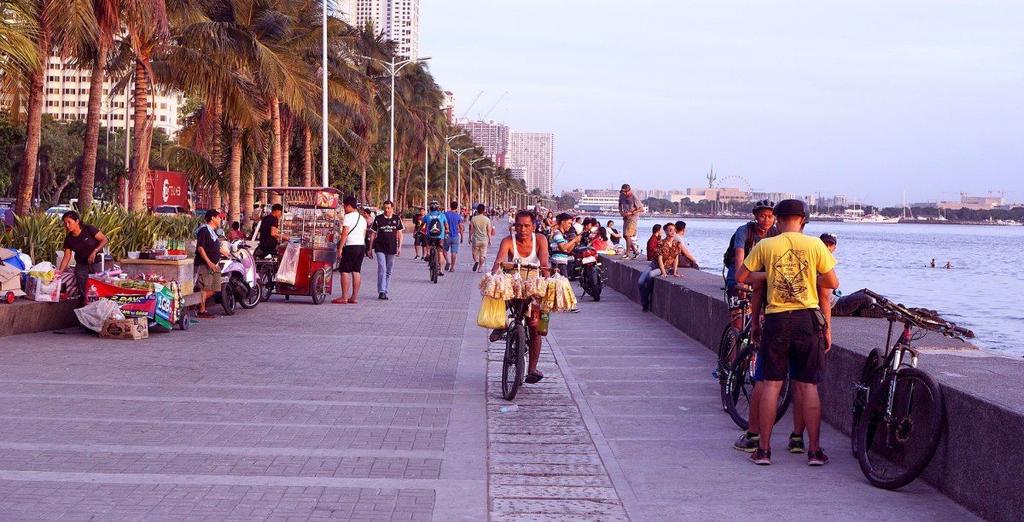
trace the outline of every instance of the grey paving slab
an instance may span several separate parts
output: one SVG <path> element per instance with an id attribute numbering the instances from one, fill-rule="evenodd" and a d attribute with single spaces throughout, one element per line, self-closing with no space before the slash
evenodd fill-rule
<path id="1" fill-rule="evenodd" d="M 781 420 L 772 467 L 757 468 L 731 446 L 739 431 L 721 409 L 718 384 L 709 375 L 715 364 L 714 354 L 660 320 L 641 312 L 637 306 L 614 291 L 606 290 L 600 303 L 581 300 L 581 313 L 559 316 L 548 339 L 605 468 L 631 520 L 822 520 L 968 520 L 976 517 L 919 480 L 898 492 L 881 491 L 867 484 L 848 449 L 850 440 L 826 426 L 821 439 L 833 462 L 822 468 L 808 468 L 805 455 L 792 455 L 780 450 L 790 418 Z M 612 324 L 618 333 L 615 350 L 596 342 L 590 317 L 600 316 L 605 327 Z M 609 336 L 596 333 L 598 340 Z"/>
<path id="2" fill-rule="evenodd" d="M 311 305 L 308 299 L 273 299 L 253 310 L 196 324 L 190 331 L 158 334 L 139 342 L 105 341 L 78 330 L 5 337 L 0 350 L 0 520 L 282 520 L 324 518 L 351 520 L 482 520 L 487 518 L 486 346 L 465 343 L 467 327 L 477 332 L 470 296 L 475 293 L 476 277 L 466 272 L 447 275 L 439 286 L 429 284 L 424 263 L 406 258 L 398 261 L 390 301 L 375 300 L 375 266 L 364 263 L 365 282 L 359 305 Z M 607 483 L 581 483 L 578 487 L 609 487 Z"/>

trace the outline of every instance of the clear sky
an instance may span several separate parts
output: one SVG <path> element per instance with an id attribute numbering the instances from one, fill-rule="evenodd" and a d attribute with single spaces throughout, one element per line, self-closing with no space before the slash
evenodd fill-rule
<path id="1" fill-rule="evenodd" d="M 702 185 L 710 164 L 720 176 L 742 176 L 755 189 L 846 195 L 877 203 L 897 203 L 905 190 L 910 201 L 959 198 L 959 192 L 1007 191 L 1007 199 L 1024 202 L 1024 2 L 1013 0 L 758 1 L 708 0 L 421 0 L 421 54 L 432 56 L 431 69 L 443 87 L 454 92 L 460 117 L 479 90 L 486 92 L 468 116 L 483 115 L 505 90 L 510 93 L 488 117 L 522 131 L 550 131 L 556 134 L 556 170 L 564 163 L 555 189 L 612 187 L 625 182 L 644 188 L 682 188 Z"/>

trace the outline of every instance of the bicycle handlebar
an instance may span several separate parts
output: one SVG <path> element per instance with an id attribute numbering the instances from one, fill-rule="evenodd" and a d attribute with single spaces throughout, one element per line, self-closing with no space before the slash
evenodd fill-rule
<path id="1" fill-rule="evenodd" d="M 868 289 L 864 289 L 864 294 L 875 300 L 878 305 L 885 311 L 891 320 L 895 320 L 895 316 L 899 316 L 903 322 L 908 323 L 920 328 L 940 333 L 945 336 L 955 338 L 961 341 L 972 335 L 972 331 L 942 319 L 924 317 L 901 304 L 893 302 L 887 298 Z"/>

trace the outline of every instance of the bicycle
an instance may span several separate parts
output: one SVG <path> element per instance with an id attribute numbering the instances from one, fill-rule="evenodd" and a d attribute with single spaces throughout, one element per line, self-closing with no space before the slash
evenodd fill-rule
<path id="1" fill-rule="evenodd" d="M 927 317 L 869 290 L 864 290 L 884 312 L 889 324 L 885 352 L 872 349 L 867 358 L 859 382 L 854 382 L 853 426 L 851 440 L 854 454 L 864 475 L 873 486 L 889 490 L 901 488 L 918 477 L 930 462 L 938 445 L 944 419 L 944 403 L 941 389 L 931 377 L 917 368 L 919 353 L 911 345 L 931 331 L 963 341 L 970 331 L 940 319 Z M 892 343 L 894 324 L 903 322 L 903 330 L 896 342 Z"/>
<path id="2" fill-rule="evenodd" d="M 513 299 L 507 301 L 508 321 L 505 332 L 506 346 L 503 358 L 502 377 L 502 395 L 505 400 L 512 401 L 525 380 L 526 366 L 526 357 L 532 334 L 527 324 L 532 303 L 532 299 Z M 539 267 L 523 266 L 518 264 L 502 263 L 502 267 L 506 272 L 519 270 L 521 275 L 525 272 L 536 271 Z"/>
<path id="3" fill-rule="evenodd" d="M 438 259 L 438 248 L 441 248 L 439 243 L 436 243 L 441 240 L 428 239 L 428 247 L 430 250 L 428 261 L 429 276 L 432 283 L 437 284 L 440 272 L 440 267 Z"/>
<path id="4" fill-rule="evenodd" d="M 752 341 L 751 336 L 752 318 L 749 300 L 730 297 L 730 321 L 723 333 L 719 345 L 717 374 L 720 385 L 720 392 L 723 408 L 738 427 L 743 430 L 749 429 L 750 398 L 753 392 L 755 382 L 753 378 L 757 367 L 757 347 Z M 784 416 L 792 401 L 791 384 L 788 375 L 783 384 L 777 404 L 776 423 Z M 737 313 L 741 316 L 742 328 L 736 328 L 733 322 Z"/>

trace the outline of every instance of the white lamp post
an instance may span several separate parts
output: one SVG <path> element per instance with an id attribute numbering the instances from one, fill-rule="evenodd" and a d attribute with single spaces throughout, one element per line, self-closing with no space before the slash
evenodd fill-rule
<path id="1" fill-rule="evenodd" d="M 444 201 L 448 202 L 449 198 L 448 186 L 449 166 L 448 160 L 449 160 L 450 145 L 453 140 L 466 135 L 462 133 L 454 135 L 446 136 L 445 141 L 446 148 L 445 151 L 445 174 L 444 197 Z"/>
<path id="2" fill-rule="evenodd" d="M 469 205 L 472 206 L 473 202 L 473 166 L 478 162 L 482 161 L 487 158 L 477 158 L 469 161 L 469 192 L 468 196 L 469 198 Z"/>
<path id="3" fill-rule="evenodd" d="M 456 201 L 461 202 L 461 159 L 462 155 L 474 148 L 466 148 L 452 151 L 457 155 L 457 196 Z"/>

